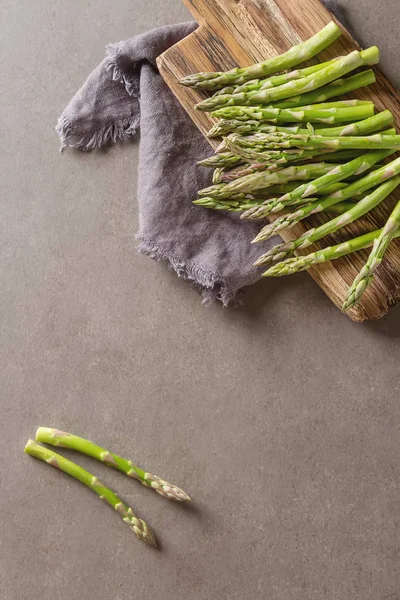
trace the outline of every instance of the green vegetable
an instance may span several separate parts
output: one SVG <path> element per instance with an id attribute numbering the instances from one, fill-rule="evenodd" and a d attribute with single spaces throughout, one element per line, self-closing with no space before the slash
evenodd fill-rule
<path id="1" fill-rule="evenodd" d="M 289 69 L 313 57 L 334 42 L 341 34 L 340 28 L 332 21 L 315 35 L 306 41 L 295 46 L 283 54 L 246 68 L 236 68 L 226 72 L 199 73 L 190 75 L 180 80 L 181 84 L 187 86 L 215 90 L 227 85 L 237 84 L 241 84 L 258 77 L 266 77 L 272 74 Z"/>
<path id="2" fill-rule="evenodd" d="M 35 440 L 45 443 L 53 445 L 72 449 L 96 459 L 105 464 L 116 469 L 137 480 L 147 487 L 154 489 L 157 493 L 166 498 L 171 498 L 178 501 L 189 501 L 190 497 L 178 487 L 154 475 L 145 471 L 130 461 L 125 459 L 90 441 L 72 434 L 55 429 L 44 427 L 40 427 L 37 431 Z"/>
<path id="3" fill-rule="evenodd" d="M 156 547 L 156 541 L 153 533 L 147 523 L 135 515 L 132 509 L 121 500 L 111 489 L 106 486 L 96 477 L 76 464 L 51 450 L 44 447 L 29 439 L 25 447 L 25 452 L 30 455 L 41 460 L 71 476 L 87 486 L 100 497 L 100 499 L 104 500 L 118 512 L 122 516 L 123 521 L 127 523 L 138 538 L 138 539 Z"/>

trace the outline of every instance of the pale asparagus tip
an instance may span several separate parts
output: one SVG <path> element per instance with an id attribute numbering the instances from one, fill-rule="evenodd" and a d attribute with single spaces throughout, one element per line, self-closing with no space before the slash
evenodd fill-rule
<path id="1" fill-rule="evenodd" d="M 174 485 L 154 475 L 146 474 L 147 475 L 146 479 L 151 479 L 150 485 L 157 493 L 166 498 L 175 500 L 179 502 L 191 501 L 191 497 L 181 489 Z"/>

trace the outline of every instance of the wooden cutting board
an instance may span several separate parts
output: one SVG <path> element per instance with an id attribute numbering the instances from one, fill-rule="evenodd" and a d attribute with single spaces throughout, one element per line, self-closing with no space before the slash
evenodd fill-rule
<path id="1" fill-rule="evenodd" d="M 208 114 L 193 110 L 194 105 L 205 97 L 207 93 L 178 85 L 178 79 L 193 72 L 223 70 L 239 66 L 246 66 L 284 52 L 292 46 L 312 36 L 335 17 L 317 0 L 182 0 L 200 25 L 197 30 L 161 55 L 157 60 L 160 72 L 171 89 L 201 131 L 206 134 L 214 121 Z M 355 321 L 380 318 L 400 300 L 400 243 L 396 240 L 391 245 L 373 283 L 364 295 L 360 304 L 346 314 Z M 308 271 L 336 306 L 341 307 L 347 290 L 368 256 L 368 251 L 362 251 L 347 257 L 314 267 Z M 335 244 L 382 226 L 400 193 L 397 189 L 380 207 L 337 233 L 323 239 L 319 247 Z M 379 70 L 375 69 L 378 82 L 372 86 L 352 93 L 350 97 L 374 101 L 377 112 L 389 108 L 395 117 L 396 126 L 400 126 L 400 94 Z M 308 64 L 328 60 L 360 47 L 343 27 L 343 34 L 335 43 Z M 323 215 L 316 215 L 305 225 L 301 223 L 281 234 L 285 241 L 292 240 L 312 226 L 317 226 L 327 218 Z M 209 140 L 214 147 L 219 141 Z M 260 242 L 260 256 L 264 245 Z"/>

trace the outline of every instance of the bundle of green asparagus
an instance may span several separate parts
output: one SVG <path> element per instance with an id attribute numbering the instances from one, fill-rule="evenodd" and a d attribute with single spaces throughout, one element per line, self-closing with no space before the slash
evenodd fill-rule
<path id="1" fill-rule="evenodd" d="M 88 487 L 119 513 L 138 538 L 152 546 L 157 547 L 156 539 L 152 531 L 145 521 L 137 517 L 131 508 L 118 497 L 113 490 L 108 487 L 96 477 L 78 465 L 55 452 L 37 443 L 42 442 L 53 446 L 72 449 L 95 459 L 126 474 L 127 476 L 137 480 L 145 486 L 153 489 L 163 497 L 180 501 L 190 501 L 190 497 L 181 489 L 154 475 L 143 470 L 131 461 L 127 460 L 88 440 L 54 428 L 40 427 L 36 433 L 36 441 L 28 440 L 25 448 L 25 452 L 68 474 Z"/>
<path id="2" fill-rule="evenodd" d="M 337 100 L 339 96 L 375 83 L 375 74 L 371 68 L 351 74 L 355 70 L 379 63 L 379 50 L 376 46 L 302 68 L 296 67 L 321 52 L 341 35 L 340 28 L 332 22 L 314 36 L 281 55 L 249 67 L 223 72 L 192 74 L 181 80 L 182 85 L 213 91 L 213 95 L 197 104 L 195 109 L 209 112 L 220 120 L 209 130 L 208 137 L 223 137 L 215 154 L 198 164 L 214 169 L 212 186 L 199 191 L 199 197 L 193 204 L 212 209 L 239 213 L 241 219 L 270 219 L 270 223 L 263 227 L 253 242 L 264 241 L 316 213 L 326 212 L 328 220 L 318 227 L 313 227 L 290 243 L 279 243 L 257 260 L 254 266 L 271 265 L 263 276 L 279 276 L 296 272 L 372 246 L 370 257 L 350 288 L 343 306 L 345 312 L 359 301 L 392 240 L 400 235 L 400 201 L 396 206 L 384 227 L 341 244 L 299 256 L 298 252 L 324 237 L 337 231 L 369 212 L 388 197 L 400 183 L 400 158 L 388 158 L 400 148 L 400 137 L 393 128 L 393 115 L 387 110 L 376 114 L 373 102 L 354 99 Z"/>

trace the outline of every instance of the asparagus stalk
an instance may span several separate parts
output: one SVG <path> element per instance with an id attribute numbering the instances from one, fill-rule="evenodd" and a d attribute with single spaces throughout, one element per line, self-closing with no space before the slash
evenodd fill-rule
<path id="1" fill-rule="evenodd" d="M 272 104 L 273 108 L 288 109 L 297 108 L 301 106 L 311 105 L 318 103 L 323 103 L 332 98 L 347 94 L 353 91 L 370 85 L 376 82 L 376 78 L 372 69 L 369 69 L 352 76 L 338 79 L 327 85 L 312 91 L 297 95 Z M 225 110 L 227 111 L 227 119 L 230 119 L 230 109 L 235 108 L 227 106 Z"/>
<path id="2" fill-rule="evenodd" d="M 282 151 L 271 149 L 263 149 L 259 150 L 240 146 L 230 139 L 227 139 L 227 143 L 232 152 L 241 157 L 246 163 L 257 164 L 261 165 L 258 170 L 263 170 L 262 166 L 264 165 L 264 170 L 270 166 L 275 167 L 275 168 L 290 162 L 302 161 L 310 159 L 316 156 L 323 158 L 325 157 L 325 152 L 321 151 L 317 152 L 314 150 L 300 150 L 294 151 L 290 149 L 287 151 Z M 328 152 L 326 154 L 332 157 L 332 153 Z"/>
<path id="3" fill-rule="evenodd" d="M 368 102 L 367 104 L 345 107 L 336 107 L 316 109 L 314 107 L 306 108 L 300 107 L 293 109 L 283 109 L 272 107 L 263 107 L 259 106 L 251 107 L 232 107 L 219 109 L 211 115 L 218 118 L 249 119 L 255 119 L 263 122 L 268 121 L 276 123 L 305 122 L 315 122 L 327 124 L 332 124 L 357 121 L 366 119 L 374 115 L 374 104 Z"/>
<path id="4" fill-rule="evenodd" d="M 225 168 L 223 168 L 219 167 L 214 170 L 212 178 L 212 183 L 214 184 L 218 184 L 223 182 L 222 178 L 225 171 Z"/>
<path id="5" fill-rule="evenodd" d="M 317 136 L 332 137 L 362 135 L 378 131 L 390 125 L 393 121 L 393 116 L 391 112 L 387 110 L 360 121 L 349 124 L 341 125 L 337 127 L 317 128 L 313 129 L 313 134 Z M 228 139 L 235 141 L 237 145 L 242 145 L 248 147 L 254 147 L 254 145 L 262 145 L 270 142 L 271 138 L 279 137 L 282 139 L 295 135 L 301 140 L 303 136 L 306 140 L 310 135 L 310 129 L 298 129 L 298 132 L 274 131 L 257 131 L 244 135 L 237 131 L 228 135 Z M 395 133 L 395 129 L 384 131 L 384 134 Z"/>
<path id="6" fill-rule="evenodd" d="M 240 212 L 254 206 L 258 206 L 260 201 L 259 200 L 245 199 L 239 200 L 233 199 L 229 199 L 219 200 L 215 198 L 211 197 L 203 197 L 193 201 L 193 204 L 207 208 L 215 210 L 222 210 L 230 212 Z"/>
<path id="7" fill-rule="evenodd" d="M 309 154 L 305 152 L 299 155 L 288 154 L 282 153 L 278 154 L 276 158 L 271 157 L 271 161 L 259 162 L 255 162 L 247 164 L 243 164 L 230 170 L 224 170 L 219 173 L 219 183 L 229 183 L 250 174 L 267 170 L 275 170 L 283 164 L 286 164 L 290 162 L 298 161 L 314 157 L 315 153 Z M 291 187 L 288 191 L 292 191 L 295 188 Z M 334 155 L 330 155 L 331 158 L 334 158 Z M 322 156 L 325 160 L 325 155 Z"/>
<path id="8" fill-rule="evenodd" d="M 159 494 L 166 498 L 171 498 L 178 501 L 189 501 L 190 497 L 178 487 L 167 482 L 160 478 L 145 471 L 130 461 L 123 458 L 85 439 L 66 432 L 51 428 L 44 427 L 40 427 L 37 431 L 35 440 L 56 446 L 66 447 L 80 452 L 98 460 L 109 466 L 114 468 L 139 481 L 144 485 L 153 489 Z"/>
<path id="9" fill-rule="evenodd" d="M 274 107 L 279 108 L 294 108 L 300 106 L 324 102 L 328 99 L 346 94 L 350 92 L 375 83 L 376 79 L 375 75 L 372 69 L 368 69 L 350 77 L 340 78 L 327 85 L 312 91 L 288 98 L 282 101 L 274 103 Z"/>
<path id="10" fill-rule="evenodd" d="M 318 72 L 344 58 L 344 57 L 307 68 L 276 76 L 266 80 L 263 83 L 239 86 L 233 93 L 228 91 L 224 94 L 219 93 L 207 98 L 195 105 L 195 109 L 207 112 L 210 112 L 218 108 L 226 106 L 245 106 L 263 104 L 264 92 L 272 88 L 276 88 L 291 81 L 298 80 Z M 371 56 L 370 50 L 359 53 L 363 59 Z M 364 61 L 364 65 L 371 64 Z"/>
<path id="11" fill-rule="evenodd" d="M 234 119 L 228 120 L 223 119 L 214 125 L 207 134 L 207 137 L 211 138 L 223 136 L 233 131 L 240 133 L 246 133 L 254 131 L 261 131 L 265 133 L 283 132 L 288 133 L 296 133 L 300 131 L 300 126 L 296 125 L 288 127 L 276 126 L 269 123 L 261 123 L 255 120 L 250 120 L 246 122 Z M 309 133 L 306 129 L 303 133 Z"/>
<path id="12" fill-rule="evenodd" d="M 223 95 L 227 95 L 238 94 L 243 92 L 258 91 L 264 89 L 281 85 L 293 79 L 298 79 L 314 73 L 334 63 L 343 56 L 339 56 L 329 61 L 310 66 L 302 69 L 297 69 L 290 72 L 284 73 L 267 78 L 250 80 L 243 84 L 239 85 L 228 86 L 216 91 L 212 97 L 213 98 Z"/>
<path id="13" fill-rule="evenodd" d="M 270 196 L 279 196 L 294 189 L 299 185 L 298 181 L 293 181 L 286 183 L 282 184 L 278 184 L 271 186 L 266 190 Z M 347 186 L 347 183 L 341 182 L 329 187 L 330 191 L 329 193 L 334 193 L 334 192 L 339 190 Z M 324 195 L 329 194 L 325 190 Z"/>
<path id="14" fill-rule="evenodd" d="M 296 71 L 266 80 L 272 83 L 265 83 L 257 89 L 249 89 L 238 91 L 232 93 L 220 94 L 207 98 L 196 105 L 195 109 L 209 112 L 219 107 L 226 106 L 236 106 L 265 104 L 269 101 L 269 91 L 273 88 L 279 88 L 295 81 L 301 81 L 307 78 L 311 80 L 319 71 L 324 71 L 334 65 L 338 66 L 339 61 L 343 61 L 346 57 L 340 57 L 338 59 L 317 65 L 318 69 L 314 67 Z M 361 66 L 375 64 L 379 57 L 374 47 L 360 52 Z M 288 95 L 293 97 L 293 94 Z"/>
<path id="15" fill-rule="evenodd" d="M 378 229 L 334 246 L 330 246 L 304 256 L 297 256 L 275 264 L 262 274 L 266 277 L 278 277 L 286 275 L 290 275 L 300 271 L 306 270 L 317 264 L 332 261 L 352 253 L 369 247 L 373 245 L 375 240 L 379 237 L 383 229 Z M 397 229 L 393 237 L 400 237 L 400 229 Z"/>
<path id="16" fill-rule="evenodd" d="M 51 450 L 44 447 L 29 439 L 25 447 L 25 452 L 30 455 L 41 460 L 54 467 L 59 469 L 87 486 L 98 495 L 100 499 L 104 500 L 118 512 L 140 540 L 156 547 L 156 541 L 153 533 L 146 522 L 136 516 L 131 508 L 122 501 L 111 489 L 107 487 L 96 477 L 76 464 Z"/>
<path id="17" fill-rule="evenodd" d="M 214 126 L 207 135 L 209 137 L 216 137 L 229 134 L 233 132 L 241 135 L 255 133 L 259 134 L 294 133 L 302 135 L 310 135 L 310 129 L 300 129 L 300 125 L 295 128 L 287 128 L 274 126 L 255 120 L 243 121 L 235 119 L 222 119 Z M 373 116 L 360 121 L 335 127 L 314 128 L 314 134 L 326 137 L 333 137 L 347 135 L 364 135 L 381 130 L 390 125 L 393 121 L 393 115 L 388 109 Z"/>
<path id="18" fill-rule="evenodd" d="M 379 60 L 379 51 L 376 46 L 363 51 L 362 55 L 359 51 L 354 51 L 331 65 L 314 74 L 308 76 L 301 79 L 291 81 L 281 86 L 262 90 L 252 93 L 251 91 L 248 95 L 252 94 L 250 101 L 253 105 L 264 104 L 271 104 L 298 95 L 316 90 L 342 77 L 348 73 L 366 64 L 376 64 Z"/>
<path id="19" fill-rule="evenodd" d="M 307 139 L 298 139 L 294 136 L 291 138 L 282 138 L 279 142 L 276 138 L 271 144 L 274 149 L 285 148 L 319 148 L 335 150 L 336 149 L 357 149 L 372 150 L 390 148 L 396 150 L 400 150 L 400 135 L 385 135 L 385 132 L 376 134 L 369 136 L 347 136 L 330 138 L 328 137 L 310 135 Z"/>
<path id="20" fill-rule="evenodd" d="M 219 199 L 224 198 L 228 198 L 237 193 L 250 193 L 257 189 L 266 188 L 277 183 L 284 183 L 293 180 L 305 180 L 314 179 L 319 176 L 328 172 L 332 169 L 332 163 L 314 163 L 306 165 L 289 167 L 275 171 L 265 171 L 248 175 L 225 185 L 214 185 L 199 191 L 199 196 L 212 196 Z"/>
<path id="21" fill-rule="evenodd" d="M 374 241 L 372 249 L 367 261 L 357 276 L 349 289 L 345 300 L 342 309 L 345 312 L 358 303 L 366 288 L 373 281 L 373 273 L 380 265 L 387 249 L 392 240 L 400 233 L 400 200 L 392 212 L 380 233 Z M 400 176 L 398 179 L 400 184 Z"/>
<path id="22" fill-rule="evenodd" d="M 341 35 L 341 29 L 332 21 L 315 35 L 307 40 L 293 47 L 285 53 L 249 67 L 243 68 L 236 68 L 226 72 L 216 72 L 192 74 L 180 80 L 181 85 L 212 90 L 216 90 L 226 85 L 241 84 L 258 77 L 266 77 L 272 74 L 289 69 L 313 57 L 327 47 Z"/>
<path id="23" fill-rule="evenodd" d="M 369 189 L 400 173 L 400 165 L 399 158 L 388 165 L 385 165 L 373 171 L 361 179 L 357 179 L 342 189 L 328 195 L 324 198 L 315 203 L 311 203 L 303 206 L 293 213 L 287 214 L 285 216 L 286 227 L 292 227 L 301 220 L 311 215 L 325 210 L 340 201 L 359 196 Z M 267 216 L 268 214 L 278 212 L 290 206 L 290 201 L 282 202 L 280 198 L 270 202 L 264 207 L 250 210 L 241 216 L 242 218 L 249 219 L 258 219 Z M 302 200 L 292 202 L 296 205 L 305 202 Z M 274 252 L 273 248 L 270 252 Z"/>
<path id="24" fill-rule="evenodd" d="M 391 151 L 376 151 L 364 154 L 346 163 L 336 166 L 328 173 L 316 179 L 311 183 L 303 184 L 291 192 L 285 194 L 280 197 L 280 201 L 284 203 L 294 204 L 297 200 L 301 200 L 315 194 L 316 192 L 324 189 L 327 185 L 341 181 L 353 175 L 360 175 L 371 168 L 373 165 L 387 157 Z"/>
<path id="25" fill-rule="evenodd" d="M 224 167 L 228 167 L 236 165 L 239 163 L 243 162 L 243 160 L 240 156 L 236 155 L 231 152 L 225 152 L 223 153 L 219 153 L 202 160 L 198 162 L 198 165 L 211 168 Z"/>
<path id="26" fill-rule="evenodd" d="M 240 200 L 230 199 L 219 200 L 212 197 L 203 197 L 193 201 L 193 204 L 215 210 L 224 210 L 224 211 L 241 213 L 250 209 L 262 206 L 264 201 L 261 199 L 253 199 L 249 198 Z M 352 202 L 343 202 L 335 205 L 328 209 L 336 214 L 341 214 L 353 206 Z"/>
<path id="27" fill-rule="evenodd" d="M 249 173 L 266 168 L 272 169 L 281 168 L 285 165 L 290 167 L 289 163 L 293 163 L 316 158 L 322 159 L 327 163 L 331 162 L 336 163 L 342 160 L 347 160 L 359 156 L 363 154 L 362 150 L 356 151 L 349 151 L 329 152 L 310 150 L 304 150 L 297 153 L 290 151 L 274 153 L 269 150 L 259 152 L 248 148 L 237 147 L 237 151 L 244 161 L 251 166 L 258 165 L 258 169 L 249 170 Z M 236 178 L 235 173 L 246 169 L 246 164 L 239 164 L 237 167 L 225 173 L 232 173 L 233 177 L 229 178 L 224 175 L 223 180 L 227 182 Z"/>
<path id="28" fill-rule="evenodd" d="M 269 252 L 259 257 L 254 264 L 257 266 L 268 264 L 274 260 L 282 260 L 298 249 L 303 249 L 309 246 L 323 237 L 334 232 L 357 219 L 371 210 L 376 206 L 394 190 L 400 184 L 400 177 L 396 176 L 382 184 L 361 200 L 345 213 L 327 222 L 316 228 L 310 229 L 294 241 L 283 244 L 279 244 L 273 248 L 273 252 Z M 252 242 L 259 241 L 256 237 Z"/>

